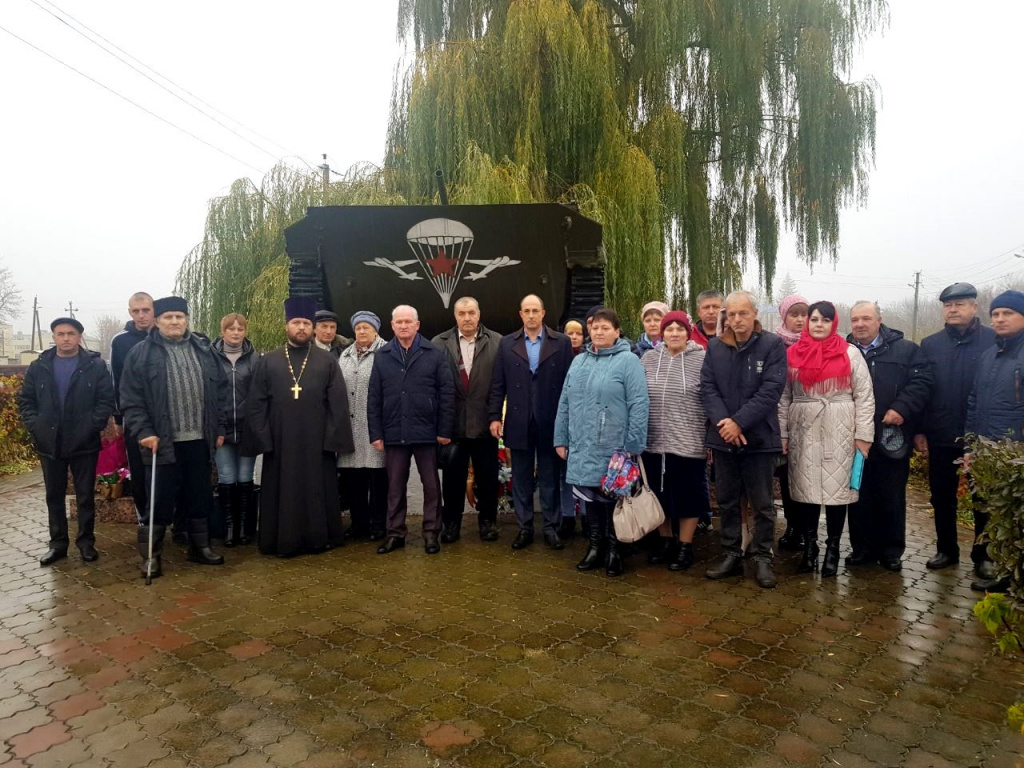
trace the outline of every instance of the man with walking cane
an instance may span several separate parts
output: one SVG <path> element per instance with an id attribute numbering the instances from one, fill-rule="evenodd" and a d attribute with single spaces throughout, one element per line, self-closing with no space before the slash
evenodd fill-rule
<path id="1" fill-rule="evenodd" d="M 225 559 L 211 550 L 209 538 L 209 513 L 212 507 L 211 466 L 214 451 L 223 443 L 228 409 L 228 384 L 208 341 L 188 330 L 188 307 L 184 298 L 168 297 L 154 301 L 156 332 L 132 348 L 126 360 L 120 388 L 120 400 L 127 432 L 138 438 L 146 464 L 147 481 L 152 490 L 150 520 L 139 529 L 138 541 L 140 554 L 144 561 L 142 575 L 147 578 L 160 576 L 163 538 L 178 506 L 188 521 L 189 561 L 207 565 L 221 565 Z M 160 483 L 154 484 L 154 462 L 159 465 Z"/>

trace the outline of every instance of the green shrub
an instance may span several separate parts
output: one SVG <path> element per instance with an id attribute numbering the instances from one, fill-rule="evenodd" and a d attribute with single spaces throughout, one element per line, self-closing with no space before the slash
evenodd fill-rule
<path id="1" fill-rule="evenodd" d="M 22 384 L 22 378 L 19 374 L 12 376 L 0 376 L 0 473 L 21 470 L 34 465 L 37 459 L 32 440 L 24 426 L 18 409 L 17 400 Z"/>
<path id="2" fill-rule="evenodd" d="M 973 491 L 977 494 L 989 518 L 982 540 L 987 542 L 989 554 L 1001 576 L 1010 578 L 1006 594 L 989 594 L 975 606 L 974 613 L 996 638 L 1001 652 L 1024 656 L 1024 443 L 1006 440 L 997 442 L 979 438 L 972 441 L 969 471 Z M 1024 695 L 1007 711 L 1010 722 L 1024 733 Z"/>

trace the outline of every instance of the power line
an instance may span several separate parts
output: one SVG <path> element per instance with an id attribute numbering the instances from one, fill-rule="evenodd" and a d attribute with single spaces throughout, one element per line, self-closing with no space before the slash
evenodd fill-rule
<path id="1" fill-rule="evenodd" d="M 226 118 L 250 133 L 286 152 L 290 151 L 277 142 L 250 128 L 240 121 L 205 101 L 174 81 L 120 47 L 49 0 L 44 0 L 47 4 L 103 42 L 137 63 L 194 100 Z M 265 149 L 182 97 L 130 63 L 80 31 L 35 0 L 28 0 L 42 10 L 112 56 L 175 97 L 261 151 L 276 159 L 277 155 Z"/>
<path id="2" fill-rule="evenodd" d="M 264 171 L 226 151 L 141 105 L 124 95 L 89 75 L 81 71 L 4 27 L 0 25 L 0 30 L 13 37 L 33 49 L 70 70 L 169 126 L 181 132 L 212 149 L 262 175 Z"/>

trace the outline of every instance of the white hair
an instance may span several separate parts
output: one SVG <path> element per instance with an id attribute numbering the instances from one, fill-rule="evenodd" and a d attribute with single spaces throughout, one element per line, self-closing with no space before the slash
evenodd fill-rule
<path id="1" fill-rule="evenodd" d="M 868 300 L 859 300 L 854 303 L 851 308 L 851 314 L 859 308 L 869 306 L 873 308 L 877 317 L 882 318 L 882 311 L 877 302 Z"/>
<path id="2" fill-rule="evenodd" d="M 398 305 L 392 310 L 391 317 L 392 321 L 394 321 L 397 313 L 400 311 L 408 311 L 412 312 L 414 321 L 419 321 L 418 313 L 416 309 L 410 305 Z"/>
<path id="3" fill-rule="evenodd" d="M 752 308 L 756 314 L 758 310 L 758 304 L 756 299 L 753 294 L 745 290 L 736 290 L 729 293 L 725 299 L 724 304 L 726 306 L 731 302 L 738 299 L 744 299 L 749 302 L 751 308 Z"/>
<path id="4" fill-rule="evenodd" d="M 453 309 L 457 311 L 460 307 L 469 304 L 471 304 L 475 306 L 478 312 L 480 311 L 480 307 L 479 303 L 476 299 L 472 297 L 467 296 L 459 299 L 455 302 Z"/>

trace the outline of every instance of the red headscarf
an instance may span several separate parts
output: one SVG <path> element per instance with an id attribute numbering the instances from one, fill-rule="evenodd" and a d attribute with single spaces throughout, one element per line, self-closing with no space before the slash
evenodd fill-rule
<path id="1" fill-rule="evenodd" d="M 838 332 L 838 322 L 833 321 L 832 333 L 822 341 L 809 336 L 809 322 L 802 332 L 799 341 L 787 350 L 790 381 L 798 380 L 806 392 L 814 388 L 818 392 L 847 389 L 851 386 L 852 369 L 848 353 L 849 344 Z"/>

